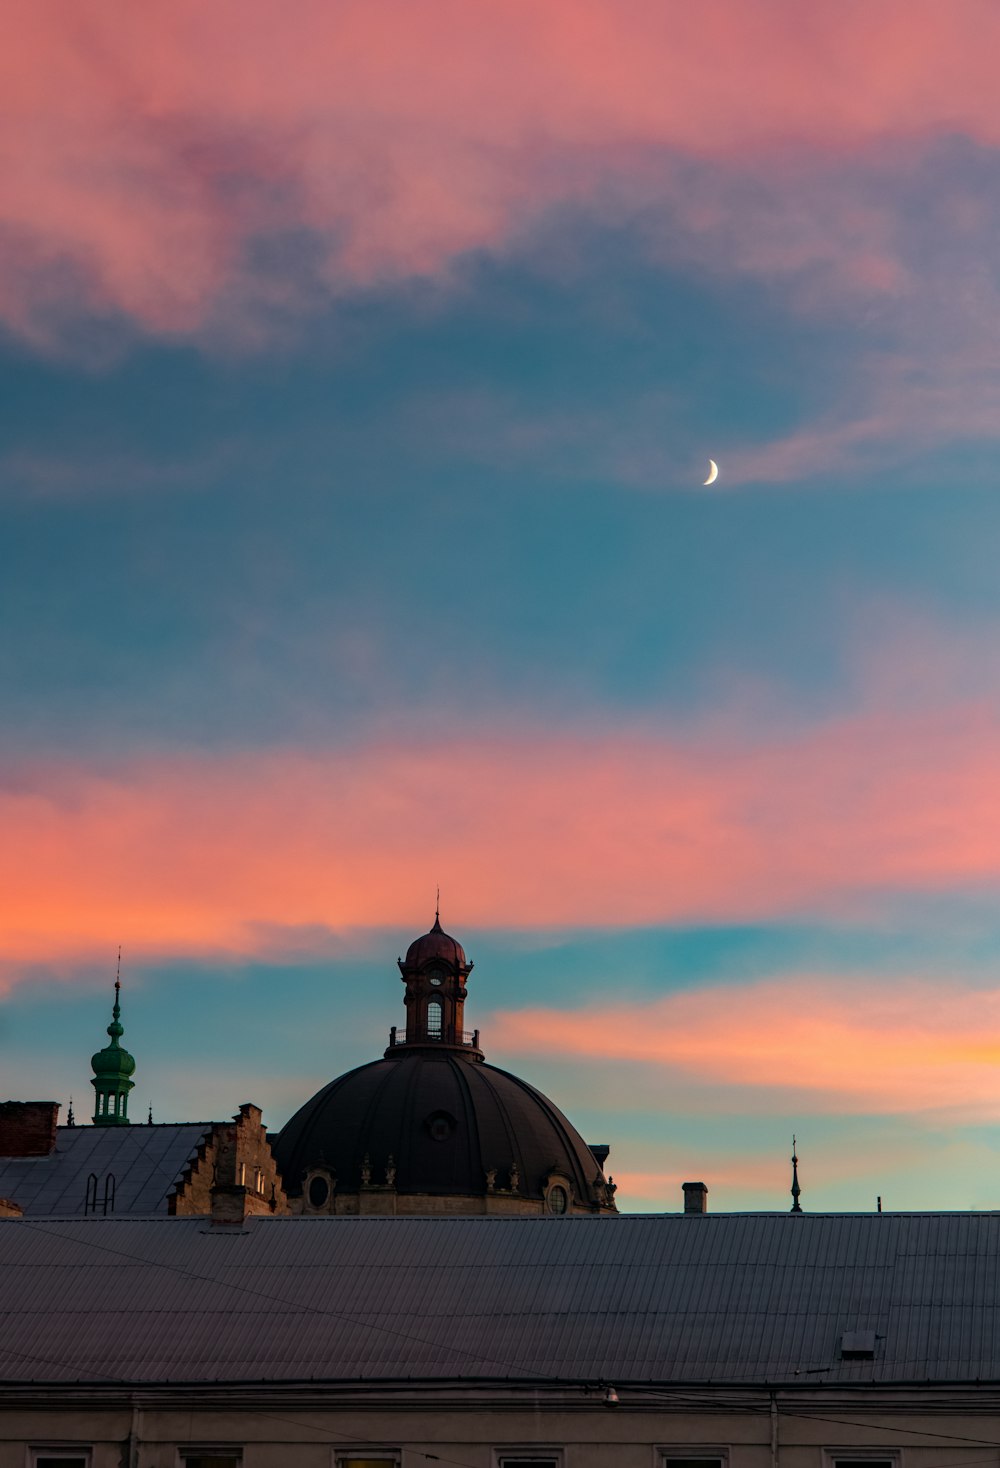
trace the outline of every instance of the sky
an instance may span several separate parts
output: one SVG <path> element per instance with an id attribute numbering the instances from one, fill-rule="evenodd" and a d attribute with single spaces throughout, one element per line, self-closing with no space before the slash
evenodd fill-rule
<path id="1" fill-rule="evenodd" d="M 7 17 L 0 83 L 0 1094 L 91 1108 L 89 1055 L 104 1043 L 120 944 L 125 1042 L 137 1059 L 133 1117 L 223 1119 L 251 1099 L 276 1129 L 327 1079 L 380 1055 L 403 1011 L 396 956 L 440 914 L 475 962 L 466 1009 L 489 1059 L 550 1094 L 590 1142 L 606 1142 L 623 1209 L 678 1210 L 683 1180 L 704 1179 L 714 1210 L 787 1208 L 794 1132 L 806 1209 L 1000 1207 L 1000 498 L 1000 93 L 1000 12 L 991 0 L 476 0 L 196 1 L 35 0 Z"/>

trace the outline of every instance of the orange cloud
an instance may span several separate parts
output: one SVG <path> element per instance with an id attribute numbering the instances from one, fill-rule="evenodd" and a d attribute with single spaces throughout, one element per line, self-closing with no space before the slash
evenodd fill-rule
<path id="1" fill-rule="evenodd" d="M 0 311 L 10 325 L 39 341 L 53 334 L 61 314 L 84 309 L 127 313 L 148 330 L 183 334 L 250 301 L 263 311 L 296 306 L 296 268 L 260 269 L 251 248 L 260 238 L 286 245 L 304 231 L 318 244 L 320 277 L 328 287 L 444 268 L 460 251 L 503 244 L 548 203 L 596 197 L 606 179 L 630 179 L 646 203 L 670 193 L 703 239 L 732 226 L 726 206 L 651 163 L 652 154 L 684 160 L 781 160 L 789 148 L 853 156 L 874 142 L 962 134 L 992 147 L 1000 138 L 1000 112 L 991 65 L 1000 44 L 1000 14 L 988 0 L 947 7 L 936 0 L 883 0 L 876 11 L 860 1 L 804 8 L 790 0 L 717 0 L 702 6 L 649 0 L 498 0 L 431 0 L 417 7 L 405 0 L 299 0 L 291 14 L 262 0 L 155 0 L 127 10 L 109 0 L 37 0 L 11 17 L 0 62 L 3 95 Z M 827 230 L 789 215 L 782 226 L 738 231 L 751 269 L 760 257 L 773 269 L 826 253 Z M 895 288 L 899 267 L 885 241 L 882 210 L 867 221 L 860 198 L 852 209 L 851 270 L 866 288 Z"/>
<path id="2" fill-rule="evenodd" d="M 631 1005 L 621 999 L 574 1012 L 533 1009 L 498 1013 L 489 1019 L 490 1043 L 512 1054 L 546 1053 L 556 1033 L 563 1055 L 621 1066 L 622 1062 L 666 1068 L 681 1086 L 694 1077 L 699 1086 L 720 1088 L 729 1095 L 765 1090 L 771 1106 L 794 1095 L 805 1112 L 863 1113 L 937 1111 L 968 1117 L 1000 1116 L 996 1074 L 1000 1057 L 1000 990 L 972 989 L 958 982 L 903 981 L 877 987 L 856 976 L 795 975 L 776 980 L 687 991 Z"/>
<path id="3" fill-rule="evenodd" d="M 843 912 L 879 893 L 993 887 L 1000 879 L 999 725 L 993 712 L 970 705 L 943 717 L 863 716 L 772 743 L 738 749 L 704 732 L 681 739 L 640 732 L 590 737 L 551 733 L 311 753 L 207 754 L 136 760 L 115 769 L 48 765 L 13 770 L 0 788 L 2 948 L 6 967 L 107 952 L 120 940 L 134 953 L 253 952 L 318 945 L 323 933 L 422 920 L 436 880 L 465 926 L 607 926 L 692 921 L 736 921 L 805 912 Z"/>

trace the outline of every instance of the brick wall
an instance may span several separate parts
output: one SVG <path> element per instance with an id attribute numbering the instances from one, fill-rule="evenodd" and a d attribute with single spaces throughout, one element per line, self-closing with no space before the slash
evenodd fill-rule
<path id="1" fill-rule="evenodd" d="M 0 1104 L 0 1156 L 7 1157 L 46 1156 L 55 1148 L 59 1103 L 50 1101 L 30 1102 L 8 1101 Z"/>
<path id="2" fill-rule="evenodd" d="M 210 1215 L 221 1206 L 226 1213 L 236 1206 L 243 1216 L 254 1214 L 288 1213 L 289 1208 L 258 1107 L 245 1102 L 231 1123 L 214 1123 L 168 1201 L 169 1211 L 177 1216 Z"/>

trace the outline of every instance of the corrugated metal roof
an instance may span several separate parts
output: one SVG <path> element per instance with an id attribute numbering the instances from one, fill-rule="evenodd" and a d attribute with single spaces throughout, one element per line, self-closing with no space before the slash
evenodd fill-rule
<path id="1" fill-rule="evenodd" d="M 98 1208 L 103 1210 L 106 1179 L 114 1178 L 114 1212 L 119 1215 L 166 1213 L 167 1196 L 212 1123 L 58 1127 L 55 1151 L 42 1157 L 0 1157 L 0 1197 L 13 1199 L 29 1217 L 85 1215 L 88 1176 L 97 1177 Z"/>
<path id="2" fill-rule="evenodd" d="M 7 1381 L 255 1381 L 396 1379 L 599 1380 L 748 1385 L 806 1379 L 818 1383 L 1000 1381 L 1000 1215 L 790 1215 L 785 1214 L 477 1219 L 258 1218 L 243 1230 L 214 1228 L 205 1219 L 0 1220 L 0 1378 Z M 842 1361 L 841 1337 L 856 1330 L 876 1332 L 875 1360 Z"/>

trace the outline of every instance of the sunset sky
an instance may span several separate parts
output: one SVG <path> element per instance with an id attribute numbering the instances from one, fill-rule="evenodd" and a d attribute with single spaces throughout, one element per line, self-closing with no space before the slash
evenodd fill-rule
<path id="1" fill-rule="evenodd" d="M 131 1113 L 166 1120 L 225 1118 L 250 1099 L 276 1128 L 323 1082 L 381 1053 L 404 1010 L 395 957 L 440 914 L 475 962 L 467 1010 L 490 1060 L 540 1085 L 593 1142 L 607 1142 L 623 1208 L 678 1209 L 682 1180 L 704 1179 L 711 1209 L 787 1208 L 794 1130 L 806 1208 L 1000 1207 L 1000 17 L 995 0 L 392 0 L 32 1 L 9 10 L 0 72 L 0 1099 L 57 1099 L 90 1116 L 89 1055 L 103 1043 L 121 943 L 125 1042 L 138 1060 Z"/>

